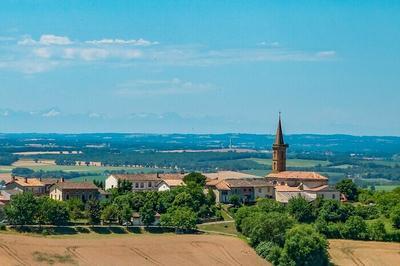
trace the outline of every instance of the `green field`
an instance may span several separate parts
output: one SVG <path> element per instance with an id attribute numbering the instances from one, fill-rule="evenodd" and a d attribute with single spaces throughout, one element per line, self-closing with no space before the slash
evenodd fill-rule
<path id="1" fill-rule="evenodd" d="M 386 166 L 393 167 L 399 166 L 400 165 L 400 161 L 396 160 L 361 160 L 360 163 L 365 164 L 373 163 L 374 164 Z"/>
<path id="2" fill-rule="evenodd" d="M 395 189 L 396 188 L 400 187 L 400 185 L 378 185 L 374 187 L 376 188 L 375 189 L 378 191 L 391 191 Z"/>
<path id="3" fill-rule="evenodd" d="M 225 234 L 228 234 L 237 235 L 238 233 L 235 227 L 235 223 L 233 222 L 225 222 L 227 223 L 208 224 L 203 225 L 199 225 L 198 228 L 201 230 L 213 232 L 217 232 Z"/>
<path id="4" fill-rule="evenodd" d="M 329 165 L 329 161 L 315 160 L 292 159 L 291 160 L 290 158 L 287 162 L 287 166 L 290 167 L 315 167 L 319 165 L 324 166 L 325 166 Z M 252 160 L 260 164 L 270 166 L 272 165 L 272 161 L 273 160 L 269 159 L 252 158 L 247 160 Z"/>

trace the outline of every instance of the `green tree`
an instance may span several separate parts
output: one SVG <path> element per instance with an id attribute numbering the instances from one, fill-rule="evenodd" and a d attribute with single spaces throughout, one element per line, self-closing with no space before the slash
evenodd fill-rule
<path id="1" fill-rule="evenodd" d="M 282 204 L 274 200 L 270 199 L 258 199 L 257 202 L 257 206 L 261 211 L 266 212 L 285 212 L 285 206 Z"/>
<path id="2" fill-rule="evenodd" d="M 155 217 L 156 213 L 153 208 L 152 204 L 150 202 L 146 202 L 142 208 L 140 209 L 140 213 L 141 219 L 144 225 L 147 227 L 151 225 L 155 222 Z"/>
<path id="3" fill-rule="evenodd" d="M 274 265 L 278 265 L 279 263 L 282 251 L 282 250 L 279 246 L 274 243 L 270 242 L 261 242 L 256 248 L 256 250 L 257 254 L 265 259 Z"/>
<path id="4" fill-rule="evenodd" d="M 264 241 L 271 242 L 275 243 L 279 245 L 283 245 L 285 238 L 285 234 L 286 230 L 292 227 L 294 223 L 293 219 L 285 213 L 269 212 L 271 213 L 256 212 L 251 215 L 243 220 L 241 225 L 243 234 L 249 237 L 252 245 L 255 246 Z"/>
<path id="5" fill-rule="evenodd" d="M 15 225 L 30 225 L 35 223 L 35 217 L 38 211 L 39 206 L 37 201 L 33 194 L 29 193 L 24 193 L 14 196 L 9 204 L 5 206 L 5 212 L 7 217 L 10 224 Z"/>
<path id="6" fill-rule="evenodd" d="M 133 187 L 133 185 L 131 181 L 127 180 L 118 180 L 117 189 L 119 194 L 121 195 L 132 191 Z"/>
<path id="7" fill-rule="evenodd" d="M 371 222 L 368 226 L 368 234 L 371 240 L 380 241 L 384 240 L 387 234 L 384 223 L 380 220 L 378 220 Z"/>
<path id="8" fill-rule="evenodd" d="M 133 212 L 129 205 L 125 205 L 120 212 L 120 217 L 122 222 L 126 224 L 127 226 L 131 223 L 132 215 Z"/>
<path id="9" fill-rule="evenodd" d="M 207 178 L 203 175 L 201 173 L 193 172 L 187 175 L 183 178 L 183 181 L 187 184 L 191 182 L 195 183 L 203 187 L 205 186 Z"/>
<path id="10" fill-rule="evenodd" d="M 76 220 L 84 218 L 85 215 L 84 214 L 85 206 L 83 202 L 79 199 L 77 198 L 73 198 L 71 199 L 66 201 L 67 207 L 70 214 L 70 218 L 73 220 Z"/>
<path id="11" fill-rule="evenodd" d="M 118 209 L 116 205 L 114 204 L 110 204 L 103 209 L 101 213 L 101 218 L 103 221 L 107 221 L 109 225 L 118 218 Z"/>
<path id="12" fill-rule="evenodd" d="M 357 200 L 358 192 L 357 185 L 350 179 L 344 179 L 342 180 L 336 184 L 336 189 L 340 191 L 341 193 L 345 195 L 348 200 L 352 201 Z"/>
<path id="13" fill-rule="evenodd" d="M 242 223 L 245 218 L 249 217 L 256 212 L 259 212 L 260 210 L 254 206 L 248 207 L 250 206 L 244 206 L 240 208 L 239 208 L 235 214 L 234 219 L 235 217 L 235 221 L 236 229 L 240 232 L 242 232 Z"/>
<path id="14" fill-rule="evenodd" d="M 343 230 L 344 230 L 343 234 L 346 238 L 353 239 L 365 239 L 367 235 L 367 225 L 363 218 L 359 216 L 351 216 L 345 223 Z"/>
<path id="15" fill-rule="evenodd" d="M 300 222 L 303 223 L 309 223 L 313 221 L 314 221 L 313 208 L 312 206 L 305 198 L 301 197 L 297 197 L 289 200 L 288 205 L 288 210 L 290 214 Z"/>
<path id="16" fill-rule="evenodd" d="M 12 176 L 31 177 L 29 176 L 31 176 L 35 173 L 33 169 L 27 168 L 17 167 L 12 170 Z"/>
<path id="17" fill-rule="evenodd" d="M 228 199 L 231 204 L 235 207 L 239 207 L 241 204 L 240 196 L 236 194 L 233 194 L 229 196 L 229 199 Z"/>
<path id="18" fill-rule="evenodd" d="M 207 201 L 209 205 L 214 205 L 216 202 L 216 196 L 213 190 L 211 189 L 213 188 L 209 188 L 207 192 Z"/>
<path id="19" fill-rule="evenodd" d="M 37 199 L 38 205 L 38 211 L 36 215 L 36 219 L 39 224 L 63 225 L 65 225 L 68 223 L 70 216 L 66 203 L 61 201 L 57 201 L 52 199 L 48 197 L 41 197 Z"/>
<path id="20" fill-rule="evenodd" d="M 397 205 L 396 207 L 392 209 L 392 212 L 390 216 L 392 223 L 394 228 L 400 229 L 400 205 Z"/>
<path id="21" fill-rule="evenodd" d="M 192 210 L 190 208 L 184 207 L 182 208 L 178 208 L 171 211 L 165 214 L 161 215 L 161 225 L 166 226 L 171 226 L 175 228 L 177 232 L 183 232 L 181 231 L 191 230 L 196 228 L 197 218 L 196 213 Z"/>
<path id="22" fill-rule="evenodd" d="M 311 265 L 329 265 L 329 259 L 327 250 L 328 246 L 327 240 L 320 234 L 310 225 L 298 225 L 288 231 L 286 235 L 286 239 L 283 250 L 283 259 L 290 261 L 292 261 L 297 265 L 302 266 Z"/>
<path id="23" fill-rule="evenodd" d="M 88 216 L 88 220 L 91 225 L 99 224 L 100 223 L 101 215 L 101 209 L 100 204 L 98 200 L 88 200 L 86 208 Z"/>

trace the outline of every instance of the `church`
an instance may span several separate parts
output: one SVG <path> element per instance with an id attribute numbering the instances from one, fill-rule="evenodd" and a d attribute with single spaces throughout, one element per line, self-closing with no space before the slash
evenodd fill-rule
<path id="1" fill-rule="evenodd" d="M 320 197 L 326 199 L 340 200 L 340 192 L 328 185 L 328 178 L 316 172 L 296 171 L 287 171 L 286 162 L 286 152 L 289 146 L 289 145 L 285 143 L 283 134 L 281 117 L 279 114 L 279 120 L 275 140 L 273 145 L 272 168 L 272 172 L 266 176 L 266 179 L 273 184 L 275 192 L 275 200 L 282 203 L 287 203 L 292 198 L 300 196 L 311 202 Z"/>

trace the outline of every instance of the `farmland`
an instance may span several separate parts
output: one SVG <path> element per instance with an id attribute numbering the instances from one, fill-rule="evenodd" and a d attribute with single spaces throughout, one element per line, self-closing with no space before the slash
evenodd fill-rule
<path id="1" fill-rule="evenodd" d="M 400 260 L 400 244 L 398 243 L 369 242 L 362 241 L 340 240 L 329 240 L 330 248 L 329 252 L 333 263 L 336 265 L 361 265 L 366 266 L 371 265 L 383 265 L 381 266 L 397 265 Z"/>
<path id="2" fill-rule="evenodd" d="M 217 264 L 230 265 L 269 265 L 264 260 L 257 256 L 255 252 L 244 242 L 237 238 L 213 235 L 143 235 L 97 236 L 89 235 L 84 237 L 76 236 L 56 238 L 52 237 L 35 237 L 20 235 L 0 234 L 0 260 L 4 266 L 11 265 L 99 265 L 125 265 L 129 261 L 137 265 L 213 265 Z"/>

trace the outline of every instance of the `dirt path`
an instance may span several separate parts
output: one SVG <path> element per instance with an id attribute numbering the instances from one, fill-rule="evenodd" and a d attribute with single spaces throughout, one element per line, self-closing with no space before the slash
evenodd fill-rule
<path id="1" fill-rule="evenodd" d="M 372 266 L 376 266 L 374 265 L 385 266 L 400 265 L 400 243 L 365 242 L 365 241 L 336 240 L 330 240 L 330 250 L 329 252 L 335 265 L 341 265 Z"/>
<path id="2" fill-rule="evenodd" d="M 107 265 L 212 265 L 268 265 L 265 261 L 256 255 L 254 251 L 241 240 L 233 237 L 210 235 L 139 235 L 99 237 L 90 235 L 86 238 L 50 238 L 15 235 L 0 235 L 0 266 L 14 265 L 94 265 L 98 266 Z"/>

